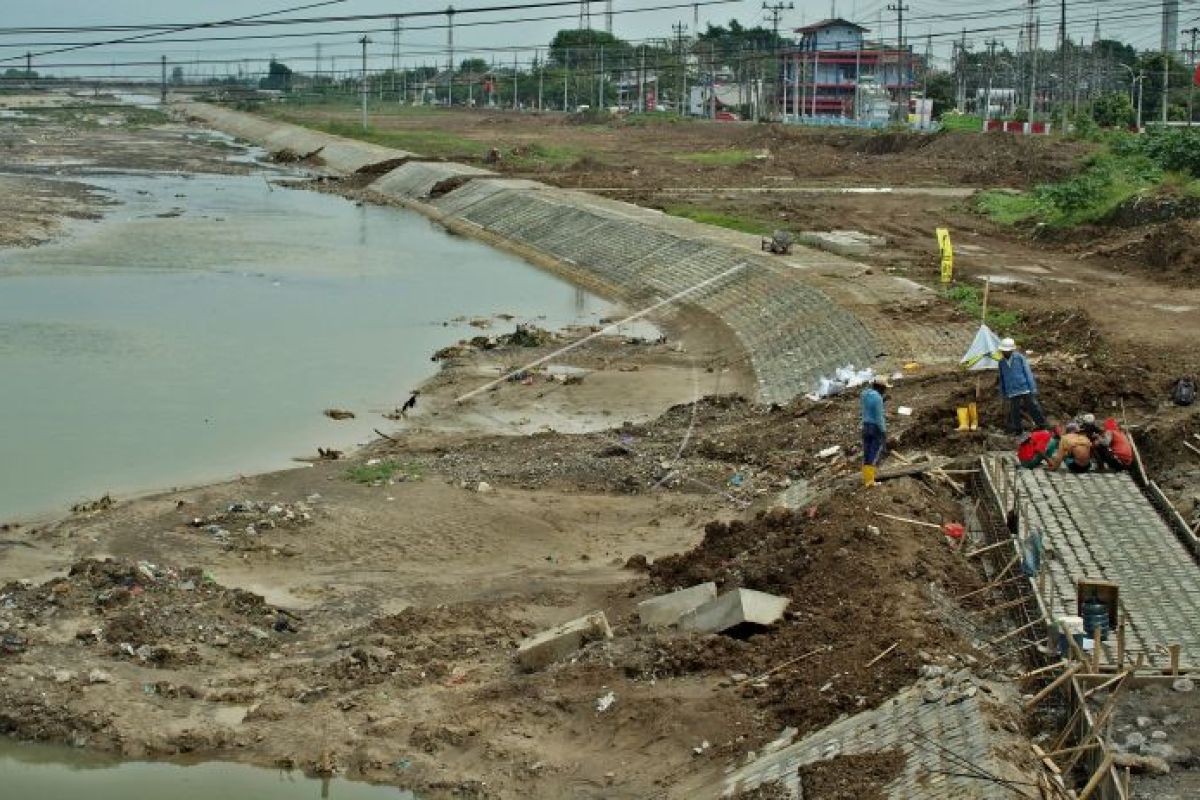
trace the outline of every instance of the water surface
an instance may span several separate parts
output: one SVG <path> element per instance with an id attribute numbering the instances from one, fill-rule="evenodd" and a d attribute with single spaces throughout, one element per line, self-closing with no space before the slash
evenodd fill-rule
<path id="1" fill-rule="evenodd" d="M 604 302 L 508 254 L 448 233 L 412 212 L 356 204 L 339 197 L 272 185 L 262 173 L 246 176 L 168 174 L 96 175 L 82 177 L 117 201 L 100 222 L 80 222 L 64 240 L 32 249 L 0 251 L 0 521 L 49 511 L 108 492 L 127 493 L 214 480 L 291 465 L 293 456 L 313 455 L 317 446 L 343 446 L 372 438 L 371 428 L 386 423 L 378 414 L 402 403 L 410 390 L 437 367 L 428 358 L 435 349 L 485 331 L 467 325 L 468 318 L 511 313 L 515 321 L 494 320 L 493 334 L 526 320 L 551 328 L 576 321 L 591 321 L 610 310 Z M 359 419 L 338 423 L 321 416 L 327 406 L 354 410 Z"/>
<path id="2" fill-rule="evenodd" d="M 309 779 L 298 773 L 263 769 L 237 764 L 211 762 L 189 765 L 161 762 L 117 761 L 107 757 L 64 747 L 12 742 L 0 737 L 0 796 L 17 800 L 82 800 L 131 800 L 135 798 L 169 798 L 173 800 L 211 800 L 216 797 L 237 800 L 314 800 L 414 800 L 412 793 L 392 787 L 376 786 L 336 779 L 329 781 Z"/>

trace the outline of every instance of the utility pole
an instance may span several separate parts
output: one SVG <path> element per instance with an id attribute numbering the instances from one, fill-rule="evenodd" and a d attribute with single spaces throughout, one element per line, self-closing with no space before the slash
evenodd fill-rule
<path id="1" fill-rule="evenodd" d="M 32 66 L 32 53 L 27 51 L 26 56 L 26 67 L 25 76 L 27 80 L 32 80 L 33 75 Z"/>
<path id="2" fill-rule="evenodd" d="M 672 30 L 675 34 L 676 38 L 677 60 L 679 72 L 679 78 L 677 112 L 681 117 L 684 113 L 684 95 L 686 88 L 685 64 L 683 55 L 684 47 L 683 37 L 688 27 L 680 22 L 672 25 Z"/>
<path id="3" fill-rule="evenodd" d="M 1196 79 L 1195 80 L 1197 45 L 1197 37 L 1200 32 L 1200 28 L 1193 27 L 1182 32 L 1191 36 L 1189 52 L 1189 57 L 1190 71 L 1192 75 L 1189 81 L 1188 108 L 1188 119 L 1187 123 L 1190 128 L 1193 124 L 1193 117 L 1194 99 Z"/>
<path id="4" fill-rule="evenodd" d="M 538 68 L 538 97 L 537 108 L 540 113 L 543 109 L 544 75 L 544 65 L 540 58 L 540 51 L 535 49 L 535 58 Z"/>
<path id="5" fill-rule="evenodd" d="M 1062 112 L 1062 133 L 1066 134 L 1068 126 L 1067 79 L 1067 33 L 1066 0 L 1060 0 L 1060 35 L 1059 39 L 1060 57 L 1060 75 L 1059 79 L 1061 108 Z"/>
<path id="6" fill-rule="evenodd" d="M 985 43 L 989 49 L 988 72 L 988 77 L 985 98 L 984 121 L 986 130 L 987 126 L 987 122 L 990 118 L 992 88 L 995 68 L 995 49 L 1001 44 L 997 40 L 993 39 Z"/>
<path id="7" fill-rule="evenodd" d="M 780 67 L 778 55 L 779 31 L 780 19 L 783 11 L 795 9 L 793 2 L 779 2 L 772 4 L 764 2 L 762 6 L 772 24 L 773 35 L 772 44 L 772 55 L 775 76 L 774 89 L 775 104 L 782 117 L 782 113 L 779 107 L 780 98 L 779 85 L 779 79 Z"/>
<path id="8" fill-rule="evenodd" d="M 161 58 L 161 85 L 160 83 L 161 92 L 160 101 L 161 105 L 165 106 L 167 101 L 167 58 L 164 54 Z"/>
<path id="9" fill-rule="evenodd" d="M 1029 121 L 1034 122 L 1037 102 L 1037 84 L 1038 52 L 1040 45 L 1040 15 L 1035 18 L 1032 32 L 1030 84 L 1029 113 Z M 1030 0 L 1032 5 L 1037 0 Z"/>
<path id="10" fill-rule="evenodd" d="M 447 9 L 446 13 L 448 22 L 447 30 L 448 67 L 447 76 L 447 107 L 453 106 L 453 98 L 452 91 L 455 66 L 454 35 L 454 19 L 455 9 L 451 4 Z"/>
<path id="11" fill-rule="evenodd" d="M 362 128 L 365 132 L 368 128 L 368 115 L 367 106 L 368 102 L 367 85 L 367 45 L 372 41 L 365 34 L 359 41 L 362 47 L 361 88 L 360 86 L 361 102 Z"/>
<path id="12" fill-rule="evenodd" d="M 643 45 L 639 46 L 640 53 L 639 82 L 638 96 L 639 112 L 646 112 L 645 95 L 645 82 L 646 78 L 645 69 L 645 46 Z"/>
<path id="13" fill-rule="evenodd" d="M 513 58 L 513 75 L 514 91 L 513 108 L 515 112 L 519 107 L 518 84 L 518 55 L 516 51 L 514 51 Z"/>
<path id="14" fill-rule="evenodd" d="M 903 1 L 887 5 L 887 10 L 896 12 L 898 29 L 897 34 L 897 68 L 898 72 L 897 79 L 898 87 L 900 88 L 899 97 L 901 104 L 903 119 L 907 121 L 908 111 L 908 92 L 905 86 L 907 76 L 906 61 L 907 52 L 905 48 L 904 25 L 904 12 L 911 9 Z"/>
<path id="15" fill-rule="evenodd" d="M 566 48 L 565 55 L 565 67 L 563 75 L 563 108 L 564 114 L 568 109 L 568 82 L 570 70 L 570 50 Z"/>
<path id="16" fill-rule="evenodd" d="M 1166 125 L 1168 118 L 1169 94 L 1169 72 L 1170 56 L 1175 50 L 1177 42 L 1178 14 L 1178 0 L 1163 0 L 1162 37 L 1161 50 L 1163 63 L 1162 74 L 1161 117 L 1162 124 Z"/>

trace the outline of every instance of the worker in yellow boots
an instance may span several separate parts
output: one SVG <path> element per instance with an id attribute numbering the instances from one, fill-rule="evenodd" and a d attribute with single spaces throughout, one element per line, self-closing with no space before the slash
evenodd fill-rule
<path id="1" fill-rule="evenodd" d="M 885 394 L 890 385 L 884 377 L 876 376 L 861 395 L 863 450 L 863 461 L 862 474 L 864 487 L 875 485 L 876 470 L 883 457 L 886 444 L 886 423 L 884 411 Z"/>
<path id="2" fill-rule="evenodd" d="M 978 415 L 978 408 L 977 403 L 971 402 L 966 407 L 957 407 L 958 431 L 970 431 L 977 430 L 979 426 Z"/>

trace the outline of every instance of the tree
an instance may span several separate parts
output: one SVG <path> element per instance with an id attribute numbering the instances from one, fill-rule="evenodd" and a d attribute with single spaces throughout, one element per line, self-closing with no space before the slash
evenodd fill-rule
<path id="1" fill-rule="evenodd" d="M 9 79 L 37 79 L 38 75 L 37 71 L 13 68 L 7 68 L 4 73 L 4 78 Z"/>
<path id="2" fill-rule="evenodd" d="M 460 73 L 471 75 L 478 75 L 486 73 L 490 70 L 490 66 L 488 62 L 481 58 L 469 58 L 462 61 L 459 68 Z"/>
<path id="3" fill-rule="evenodd" d="M 259 85 L 261 89 L 286 91 L 290 88 L 293 71 L 282 63 L 272 58 L 269 64 L 268 72 L 267 76 L 261 79 Z"/>
<path id="4" fill-rule="evenodd" d="M 184 71 L 183 67 L 178 65 L 173 67 L 171 77 L 171 83 L 176 86 L 184 84 Z"/>
<path id="5" fill-rule="evenodd" d="M 568 66 L 572 69 L 593 69 L 598 65 L 602 52 L 607 65 L 616 64 L 623 56 L 627 56 L 633 51 L 628 43 L 604 31 L 581 29 L 579 30 L 559 30 L 549 45 L 549 61 L 553 66 L 562 67 Z"/>
<path id="6" fill-rule="evenodd" d="M 1133 124 L 1135 120 L 1135 110 L 1127 92 L 1113 92 L 1101 96 L 1094 101 L 1092 107 L 1092 117 L 1099 126 L 1106 127 L 1127 127 Z"/>
<path id="7" fill-rule="evenodd" d="M 926 91 L 926 97 L 933 101 L 933 117 L 938 120 L 945 112 L 954 108 L 957 101 L 957 85 L 955 75 L 939 70 L 931 70 L 928 76 Z"/>
<path id="8" fill-rule="evenodd" d="M 1159 119 L 1163 90 L 1163 56 L 1161 52 L 1145 52 L 1138 58 L 1137 69 L 1145 74 L 1143 93 L 1143 118 L 1149 120 Z M 1190 84 L 1192 77 L 1190 70 L 1173 54 L 1168 57 L 1169 82 L 1168 91 L 1169 118 L 1182 119 L 1186 118 L 1187 88 Z"/>

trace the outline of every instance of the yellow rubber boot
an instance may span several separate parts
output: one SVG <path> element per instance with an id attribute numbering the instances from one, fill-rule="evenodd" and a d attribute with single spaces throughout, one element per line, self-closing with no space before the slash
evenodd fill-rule
<path id="1" fill-rule="evenodd" d="M 960 407 L 956 409 L 958 421 L 958 431 L 965 431 L 970 430 L 970 422 L 969 411 L 967 407 Z"/>
<path id="2" fill-rule="evenodd" d="M 873 486 L 876 482 L 876 467 L 872 465 L 864 465 L 862 468 L 862 477 L 864 486 Z"/>
<path id="3" fill-rule="evenodd" d="M 977 403 L 971 402 L 968 407 L 970 430 L 978 430 L 979 425 L 978 410 Z"/>

